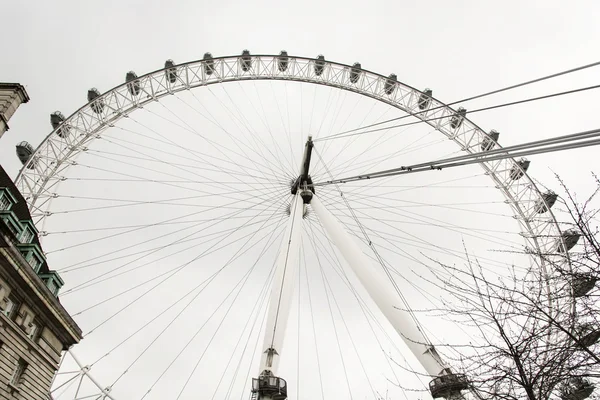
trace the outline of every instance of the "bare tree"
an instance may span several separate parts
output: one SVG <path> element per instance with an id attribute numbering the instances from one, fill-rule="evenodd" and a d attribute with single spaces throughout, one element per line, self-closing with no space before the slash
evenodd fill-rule
<path id="1" fill-rule="evenodd" d="M 551 272 L 545 273 L 535 266 L 524 272 L 512 267 L 510 276 L 500 278 L 487 272 L 476 259 L 467 258 L 466 268 L 459 268 L 430 260 L 443 268 L 444 273 L 434 272 L 435 278 L 432 283 L 451 295 L 442 311 L 461 324 L 470 326 L 478 335 L 472 343 L 455 343 L 454 347 L 460 349 L 460 355 L 452 360 L 454 365 L 460 365 L 467 376 L 473 389 L 481 398 L 545 400 L 559 398 L 566 400 L 600 399 L 600 388 L 594 392 L 594 386 L 600 382 L 600 290 L 597 284 L 600 273 L 600 247 L 598 232 L 598 217 L 600 210 L 593 206 L 600 189 L 600 181 L 594 174 L 595 190 L 581 202 L 576 197 L 559 178 L 565 194 L 557 203 L 556 211 L 567 217 L 566 227 L 552 252 L 548 254 L 530 254 L 543 260 Z"/>

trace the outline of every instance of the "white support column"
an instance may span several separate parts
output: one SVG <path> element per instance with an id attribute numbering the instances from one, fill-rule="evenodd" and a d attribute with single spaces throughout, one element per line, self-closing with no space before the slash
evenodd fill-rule
<path id="1" fill-rule="evenodd" d="M 311 201 L 312 208 L 324 227 L 329 237 L 334 243 L 376 304 L 401 337 L 429 375 L 434 376 L 439 376 L 445 367 L 443 362 L 431 344 L 427 340 L 403 305 L 389 280 L 381 270 L 375 268 L 354 240 L 344 229 L 341 225 L 319 200 L 318 196 L 314 195 Z M 393 307 L 397 304 L 398 308 Z"/>
<path id="2" fill-rule="evenodd" d="M 290 208 L 290 216 L 281 249 L 278 256 L 275 274 L 271 294 L 262 349 L 263 353 L 261 358 L 259 375 L 266 370 L 271 371 L 273 375 L 277 376 L 277 369 L 281 355 L 285 331 L 289 314 L 293 292 L 298 272 L 299 245 L 304 203 L 299 193 L 293 199 Z"/>

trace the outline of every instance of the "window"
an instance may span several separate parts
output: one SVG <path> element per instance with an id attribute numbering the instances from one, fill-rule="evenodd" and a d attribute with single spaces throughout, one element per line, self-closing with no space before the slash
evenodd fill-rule
<path id="1" fill-rule="evenodd" d="M 55 282 L 54 279 L 53 279 L 50 278 L 46 279 L 46 285 L 51 292 L 53 294 L 56 296 L 58 292 L 58 287 Z"/>
<path id="2" fill-rule="evenodd" d="M 35 340 L 38 330 L 38 325 L 36 322 L 32 322 L 27 326 L 25 331 L 27 335 L 31 340 Z"/>
<path id="3" fill-rule="evenodd" d="M 58 272 L 54 271 L 48 271 L 50 272 L 39 274 L 39 275 L 42 280 L 49 290 L 54 296 L 58 296 L 60 289 L 64 284 Z"/>
<path id="4" fill-rule="evenodd" d="M 14 224 L 8 216 L 4 216 L 2 219 L 6 225 L 15 237 L 18 237 L 19 235 L 19 230 Z"/>
<path id="5" fill-rule="evenodd" d="M 11 378 L 10 383 L 15 386 L 19 386 L 21 382 L 26 370 L 28 366 L 28 365 L 23 359 L 19 359 L 14 372 Z"/>
<path id="6" fill-rule="evenodd" d="M 28 262 L 33 269 L 37 272 L 37 271 L 41 264 L 41 262 L 32 252 L 28 254 L 27 260 Z"/>
<path id="7" fill-rule="evenodd" d="M 6 302 L 4 308 L 1 312 L 7 316 L 9 318 L 11 318 L 14 310 L 15 310 L 15 302 L 9 298 L 5 298 Z"/>
<path id="8" fill-rule="evenodd" d="M 0 211 L 3 210 L 9 210 L 12 204 L 11 200 L 9 199 L 7 195 L 1 192 L 0 193 Z"/>
<path id="9" fill-rule="evenodd" d="M 0 285 L 0 306 L 2 305 L 1 303 L 8 295 L 10 291 L 6 284 L 3 282 L 1 282 Z"/>
<path id="10" fill-rule="evenodd" d="M 0 285 L 0 312 L 5 313 L 10 312 L 11 306 L 12 308 L 12 303 L 9 298 L 10 293 L 10 289 L 8 288 L 4 282 L 3 281 Z"/>
<path id="11" fill-rule="evenodd" d="M 31 243 L 32 240 L 34 235 L 30 228 L 26 227 L 23 231 L 21 235 L 20 242 L 23 243 Z"/>

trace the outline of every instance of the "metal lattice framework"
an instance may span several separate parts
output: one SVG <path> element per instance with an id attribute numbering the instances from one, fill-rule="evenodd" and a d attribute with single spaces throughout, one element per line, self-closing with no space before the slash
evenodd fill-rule
<path id="1" fill-rule="evenodd" d="M 68 167 L 76 164 L 76 158 L 100 133 L 139 108 L 162 97 L 182 91 L 213 84 L 249 80 L 272 80 L 293 81 L 324 85 L 357 93 L 388 104 L 422 120 L 452 140 L 466 153 L 479 153 L 484 142 L 492 139 L 480 128 L 466 117 L 455 130 L 450 121 L 457 111 L 432 97 L 428 109 L 424 113 L 418 105 L 422 92 L 400 82 L 393 81 L 394 87 L 390 94 L 388 77 L 365 70 L 360 70 L 358 80 L 351 79 L 352 67 L 344 64 L 301 57 L 288 57 L 286 70 L 281 71 L 278 55 L 252 55 L 249 63 L 240 56 L 231 56 L 191 62 L 152 72 L 138 78 L 135 83 L 139 90 L 137 95 L 131 92 L 126 84 L 115 87 L 81 108 L 66 119 L 63 124 L 47 136 L 21 171 L 17 179 L 17 185 L 27 200 L 34 220 L 40 226 L 49 214 L 49 203 L 56 195 L 57 186 L 64 178 L 62 174 Z M 535 254 L 550 254 L 555 252 L 561 233 L 560 228 L 552 212 L 539 213 L 536 204 L 546 204 L 538 187 L 515 160 L 509 158 L 480 164 L 503 193 L 521 227 L 528 248 Z M 524 175 L 519 179 L 511 179 L 511 171 L 519 171 Z M 545 269 L 543 259 L 534 256 L 534 262 L 540 267 Z M 315 70 L 316 63 L 322 63 L 322 72 L 318 75 Z M 101 111 L 97 112 L 96 104 L 103 104 Z"/>
<path id="2" fill-rule="evenodd" d="M 454 142 L 466 153 L 477 153 L 488 147 L 491 137 L 479 127 L 465 117 L 459 125 L 451 121 L 458 115 L 456 110 L 433 98 L 429 98 L 427 110 L 419 109 L 419 99 L 424 95 L 421 91 L 382 75 L 347 65 L 316 59 L 287 56 L 285 68 L 281 66 L 281 55 L 244 55 L 199 60 L 155 71 L 118 86 L 101 95 L 75 112 L 45 138 L 17 177 L 17 185 L 27 201 L 35 223 L 42 227 L 45 218 L 51 215 L 49 202 L 56 197 L 57 186 L 66 179 L 63 174 L 67 168 L 77 164 L 76 158 L 105 130 L 145 105 L 175 93 L 213 84 L 250 80 L 269 80 L 292 81 L 323 85 L 357 93 L 387 104 L 415 117 L 428 124 Z M 558 243 L 564 243 L 557 221 L 537 186 L 518 162 L 510 157 L 480 164 L 504 196 L 520 226 L 527 247 L 533 255 L 533 267 L 549 275 L 542 255 L 555 254 Z M 563 254 L 560 261 L 569 263 L 568 254 Z M 82 376 L 87 374 L 86 367 L 81 365 Z M 546 212 L 540 213 L 540 204 L 544 205 Z M 109 397 L 108 391 L 99 396 Z M 494 142 L 496 149 L 501 147 Z"/>
<path id="3" fill-rule="evenodd" d="M 97 400 L 114 399 L 110 393 L 111 389 L 110 387 L 104 388 L 101 385 L 90 373 L 91 367 L 82 363 L 76 356 L 71 349 L 70 349 L 65 352 L 61 361 L 61 365 L 65 358 L 66 357 L 70 357 L 79 368 L 78 370 L 57 372 L 57 375 L 63 375 L 67 378 L 60 384 L 53 388 L 49 394 L 50 399 L 54 399 L 56 396 L 60 396 L 62 391 L 71 387 L 69 386 L 75 386 L 75 388 L 73 400 L 93 399 Z M 84 388 L 82 388 L 86 383 L 90 383 L 98 389 L 98 392 L 92 395 L 87 394 L 85 395 L 79 393 Z"/>

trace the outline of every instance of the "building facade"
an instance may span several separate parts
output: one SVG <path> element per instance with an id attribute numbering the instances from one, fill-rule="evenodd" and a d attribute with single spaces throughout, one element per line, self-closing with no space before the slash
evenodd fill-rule
<path id="1" fill-rule="evenodd" d="M 49 269 L 39 242 L 36 228 L 33 224 L 25 201 L 3 169 L 0 166 L 0 399 L 47 399 L 54 375 L 58 368 L 63 351 L 75 344 L 81 339 L 81 331 L 60 303 L 58 297 L 63 281 L 57 272 Z"/>
<path id="2" fill-rule="evenodd" d="M 47 400 L 54 377 L 64 351 L 81 340 L 81 330 L 60 303 L 58 295 L 63 283 L 59 274 L 49 268 L 39 241 L 38 233 L 34 225 L 25 200 L 4 169 L 0 165 L 0 399 Z M 6 130 L 8 121 L 20 104 L 30 100 L 22 85 L 0 83 L 0 137 Z"/>
<path id="3" fill-rule="evenodd" d="M 9 129 L 8 122 L 17 109 L 22 103 L 26 103 L 29 101 L 29 97 L 24 87 L 17 83 L 4 83 L 0 82 L 0 138 Z"/>

